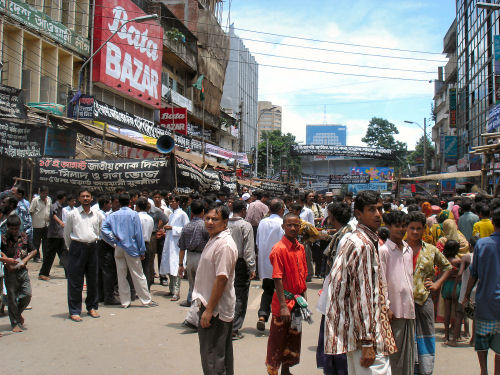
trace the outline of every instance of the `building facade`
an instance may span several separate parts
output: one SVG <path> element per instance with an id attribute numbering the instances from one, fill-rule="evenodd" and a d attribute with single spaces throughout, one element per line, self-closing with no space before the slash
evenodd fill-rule
<path id="1" fill-rule="evenodd" d="M 241 39 L 235 34 L 234 25 L 230 25 L 229 33 L 230 41 L 230 51 L 229 60 L 226 71 L 221 106 L 226 112 L 231 113 L 240 120 L 239 135 L 239 151 L 251 154 L 255 148 L 257 139 L 258 101 L 258 65 L 254 57 L 246 47 Z"/>
<path id="2" fill-rule="evenodd" d="M 432 139 L 435 145 L 436 150 L 434 163 L 438 172 L 446 172 L 448 167 L 457 163 L 458 155 L 449 155 L 454 153 L 454 149 L 449 146 L 456 143 L 457 121 L 457 96 L 456 92 L 457 78 L 457 26 L 456 21 L 453 21 L 443 40 L 443 53 L 447 55 L 448 61 L 445 67 L 438 67 L 438 76 L 434 83 L 434 110 L 435 124 L 432 129 Z"/>
<path id="3" fill-rule="evenodd" d="M 272 102 L 266 101 L 258 101 L 258 128 L 259 142 L 263 141 L 262 140 L 262 132 L 267 131 L 281 130 L 282 126 L 282 106 L 273 105 Z"/>
<path id="4" fill-rule="evenodd" d="M 486 132 L 487 126 L 487 119 L 489 110 L 495 103 L 494 41 L 494 37 L 499 34 L 499 28 L 500 24 L 498 10 L 483 9 L 476 6 L 476 2 L 469 0 L 456 0 L 456 6 L 458 75 L 457 90 L 457 119 L 458 155 L 459 159 L 467 155 L 471 147 L 482 145 L 481 134 Z"/>
<path id="5" fill-rule="evenodd" d="M 323 124 L 321 125 L 306 125 L 306 144 L 313 145 L 346 145 L 347 130 L 347 126 L 343 125 L 333 125 Z"/>

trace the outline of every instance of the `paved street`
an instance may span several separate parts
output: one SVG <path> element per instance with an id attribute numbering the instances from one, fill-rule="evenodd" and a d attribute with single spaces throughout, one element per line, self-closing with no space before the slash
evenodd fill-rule
<path id="1" fill-rule="evenodd" d="M 74 323 L 67 318 L 66 284 L 61 267 L 53 268 L 54 277 L 49 283 L 37 280 L 39 264 L 29 264 L 33 290 L 32 310 L 24 312 L 27 330 L 19 334 L 11 334 L 8 317 L 0 318 L 1 343 L 2 373 L 9 374 L 147 374 L 167 373 L 172 374 L 202 374 L 199 356 L 197 335 L 186 331 L 181 325 L 187 310 L 162 296 L 166 288 L 155 285 L 153 289 L 154 299 L 161 305 L 156 308 L 142 308 L 137 300 L 134 306 L 126 310 L 119 307 L 100 307 L 101 319 L 93 319 L 83 314 L 83 323 Z M 264 365 L 268 332 L 262 334 L 255 329 L 260 294 L 259 283 L 254 281 L 250 292 L 249 309 L 243 331 L 244 339 L 234 343 L 235 359 L 235 375 L 252 375 L 265 373 Z M 442 346 L 442 333 L 438 331 L 437 362 L 435 374 L 444 375 L 479 374 L 474 350 L 466 346 L 454 349 Z M 294 374 L 322 374 L 315 366 L 315 353 L 317 342 L 319 316 L 316 312 L 313 326 L 304 326 L 301 363 L 294 370 Z M 318 290 L 321 285 L 318 279 L 308 285 L 312 307 L 316 304 Z M 182 297 L 186 295 L 188 281 L 182 281 Z M 490 354 L 490 367 L 494 357 Z"/>

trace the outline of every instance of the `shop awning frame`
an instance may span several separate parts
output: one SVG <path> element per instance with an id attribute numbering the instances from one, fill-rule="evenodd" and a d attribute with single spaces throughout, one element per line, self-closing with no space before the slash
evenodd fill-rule
<path id="1" fill-rule="evenodd" d="M 448 173 L 434 174 L 423 176 L 412 177 L 406 178 L 400 178 L 400 182 L 415 182 L 438 181 L 450 179 L 461 178 L 467 178 L 480 177 L 483 171 L 480 170 L 473 171 L 469 171 L 455 172 Z"/>

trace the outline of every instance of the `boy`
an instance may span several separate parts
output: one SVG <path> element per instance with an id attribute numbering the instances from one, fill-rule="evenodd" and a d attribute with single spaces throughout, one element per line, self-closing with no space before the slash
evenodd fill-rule
<path id="1" fill-rule="evenodd" d="M 474 224 L 473 229 L 473 236 L 481 238 L 489 237 L 494 231 L 493 225 L 490 219 L 489 220 L 490 214 L 490 208 L 486 205 L 479 205 L 478 212 L 480 220 Z"/>
<path id="2" fill-rule="evenodd" d="M 273 277 L 275 284 L 275 290 L 272 303 L 272 319 L 268 341 L 266 362 L 268 374 L 277 375 L 281 365 L 281 375 L 290 375 L 289 368 L 299 363 L 300 357 L 301 335 L 301 320 L 304 315 L 297 299 L 302 299 L 301 303 L 305 302 L 307 285 L 306 287 L 307 266 L 304 248 L 297 240 L 300 227 L 300 219 L 296 214 L 290 213 L 284 216 L 282 227 L 285 233 L 283 237 L 273 248 L 269 257 L 273 268 Z"/>
<path id="3" fill-rule="evenodd" d="M 29 260 L 33 258 L 38 251 L 32 250 L 31 243 L 25 232 L 20 232 L 21 220 L 17 215 L 7 217 L 7 232 L 2 237 L 2 257 L 10 258 L 15 260 L 17 264 L 6 264 L 4 277 L 7 294 L 8 311 L 13 332 L 23 332 L 24 319 L 22 313 L 29 304 L 32 296 L 29 276 L 26 266 Z"/>
<path id="4" fill-rule="evenodd" d="M 398 351 L 389 356 L 392 372 L 398 375 L 413 375 L 414 367 L 415 313 L 413 295 L 413 251 L 403 239 L 406 233 L 407 227 L 406 214 L 401 211 L 392 211 L 383 215 L 383 220 L 389 231 L 389 238 L 379 249 L 381 268 L 386 280 L 389 305 L 389 318 Z"/>

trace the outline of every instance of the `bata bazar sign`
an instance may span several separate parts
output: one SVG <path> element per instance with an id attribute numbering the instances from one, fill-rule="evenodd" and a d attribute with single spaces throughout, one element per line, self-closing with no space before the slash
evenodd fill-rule
<path id="1" fill-rule="evenodd" d="M 187 135 L 187 108 L 164 108 L 160 110 L 160 124 L 163 128 L 182 134 Z"/>
<path id="2" fill-rule="evenodd" d="M 38 176 L 36 180 L 42 185 L 51 185 L 58 188 L 74 189 L 78 187 L 87 187 L 94 191 L 114 191 L 116 187 L 124 187 L 128 189 L 145 187 L 152 189 L 165 188 L 169 190 L 173 188 L 171 170 L 169 166 L 168 159 L 156 160 L 149 159 L 145 160 L 132 159 L 110 160 L 105 161 L 97 160 L 62 159 L 48 158 L 43 158 L 38 161 Z"/>
<path id="3" fill-rule="evenodd" d="M 96 49 L 115 32 L 120 29 L 117 33 L 96 56 L 94 60 L 93 81 L 101 83 L 147 104 L 158 108 L 161 103 L 161 84 L 163 33 L 161 26 L 154 21 L 139 23 L 131 22 L 120 28 L 128 20 L 146 15 L 143 11 L 130 0 L 95 0 L 95 8 L 94 45 Z"/>
<path id="4" fill-rule="evenodd" d="M 373 147 L 345 146 L 335 145 L 337 146 L 329 145 L 295 145 L 291 147 L 290 152 L 292 156 L 303 156 L 312 155 L 310 156 L 321 155 L 344 156 L 349 157 L 364 158 L 383 159 L 392 160 L 396 158 L 393 150 L 381 148 Z"/>

